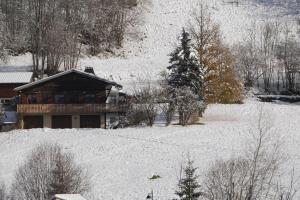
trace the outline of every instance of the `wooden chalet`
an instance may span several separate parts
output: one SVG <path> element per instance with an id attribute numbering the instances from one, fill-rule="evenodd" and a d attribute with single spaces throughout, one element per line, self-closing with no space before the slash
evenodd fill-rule
<path id="1" fill-rule="evenodd" d="M 103 79 L 95 75 L 91 69 L 84 72 L 73 69 L 18 87 L 14 89 L 18 94 L 19 102 L 17 106 L 18 120 L 18 127 L 22 129 L 41 128 L 107 128 L 118 121 L 120 114 L 126 112 L 126 105 L 119 101 L 118 94 L 122 86 L 114 82 Z"/>

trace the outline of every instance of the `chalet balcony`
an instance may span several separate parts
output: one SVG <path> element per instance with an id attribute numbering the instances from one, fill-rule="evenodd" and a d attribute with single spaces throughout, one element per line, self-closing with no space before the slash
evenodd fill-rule
<path id="1" fill-rule="evenodd" d="M 107 112 L 105 113 L 111 113 L 126 112 L 128 105 L 126 104 L 18 104 L 17 107 L 17 112 L 21 114 L 94 114 Z"/>

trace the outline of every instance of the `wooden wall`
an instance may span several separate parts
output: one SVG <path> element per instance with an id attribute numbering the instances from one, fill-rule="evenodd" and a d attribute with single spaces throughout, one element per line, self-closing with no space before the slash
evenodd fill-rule
<path id="1" fill-rule="evenodd" d="M 22 84 L 18 83 L 19 84 L 13 83 L 7 83 L 5 84 L 0 84 L 0 98 L 11 98 L 17 95 L 17 94 L 14 90 L 14 88 L 18 87 L 25 84 L 26 83 Z"/>

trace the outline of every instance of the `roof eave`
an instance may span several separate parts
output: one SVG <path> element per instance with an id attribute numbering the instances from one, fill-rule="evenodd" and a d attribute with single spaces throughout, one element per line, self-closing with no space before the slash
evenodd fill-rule
<path id="1" fill-rule="evenodd" d="M 79 71 L 75 69 L 71 69 L 71 70 L 59 73 L 40 80 L 35 82 L 29 83 L 25 85 L 15 88 L 14 87 L 14 91 L 19 92 L 25 89 L 27 89 L 36 85 L 49 81 L 62 76 L 75 72 L 76 73 L 91 77 L 91 78 L 96 79 L 100 81 L 102 81 L 106 83 L 114 86 L 121 90 L 123 87 L 123 86 L 114 82 L 109 81 L 105 79 L 99 77 L 95 75 L 89 74 L 85 72 Z"/>

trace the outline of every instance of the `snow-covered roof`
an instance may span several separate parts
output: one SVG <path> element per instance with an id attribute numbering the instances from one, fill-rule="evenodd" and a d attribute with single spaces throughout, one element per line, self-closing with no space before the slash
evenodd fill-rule
<path id="1" fill-rule="evenodd" d="M 0 83 L 29 83 L 31 81 L 33 72 L 0 72 Z"/>
<path id="2" fill-rule="evenodd" d="M 72 69 L 70 70 L 56 74 L 52 76 L 50 76 L 34 82 L 21 86 L 14 89 L 16 91 L 20 91 L 42 83 L 58 78 L 68 74 L 75 73 L 83 75 L 91 78 L 94 79 L 105 82 L 114 86 L 119 87 L 117 88 L 122 88 L 122 86 L 116 83 L 99 77 L 93 74 L 89 73 L 88 73 L 74 69 Z"/>
<path id="3" fill-rule="evenodd" d="M 65 200 L 87 200 L 84 198 L 79 194 L 56 194 L 54 197 L 54 199 Z"/>

